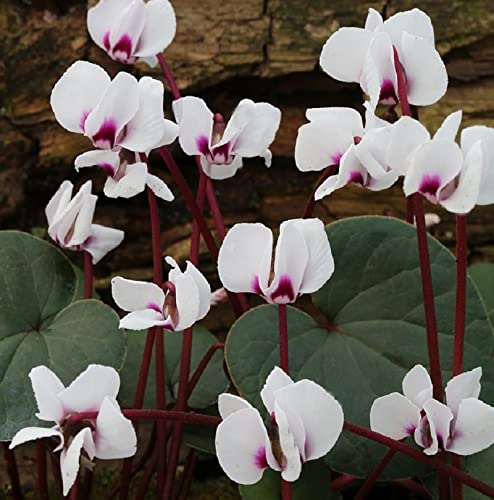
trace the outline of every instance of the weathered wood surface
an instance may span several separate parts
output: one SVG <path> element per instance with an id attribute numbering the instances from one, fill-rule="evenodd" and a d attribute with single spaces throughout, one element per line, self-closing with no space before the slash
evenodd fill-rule
<path id="1" fill-rule="evenodd" d="M 338 0 L 174 0 L 178 21 L 178 35 L 166 55 L 183 92 L 204 96 L 213 108 L 228 115 L 241 97 L 271 101 L 283 109 L 282 125 L 274 146 L 274 167 L 269 171 L 255 161 L 251 162 L 233 179 L 217 183 L 218 195 L 228 223 L 244 220 L 261 220 L 274 225 L 284 218 L 299 216 L 316 176 L 297 172 L 293 162 L 293 148 L 297 129 L 303 121 L 305 107 L 333 105 L 359 106 L 363 98 L 357 86 L 336 83 L 318 70 L 318 58 L 322 44 L 339 26 L 363 24 L 369 6 L 388 13 L 417 6 L 427 11 L 433 19 L 439 48 L 447 65 L 451 80 L 448 94 L 439 104 L 423 110 L 421 114 L 429 126 L 435 127 L 446 114 L 461 107 L 465 112 L 465 125 L 482 122 L 494 126 L 494 13 L 491 0 L 390 0 L 386 1 Z M 81 183 L 85 176 L 75 174 L 72 167 L 74 156 L 90 147 L 85 138 L 65 131 L 56 123 L 49 107 L 49 95 L 53 83 L 74 60 L 82 58 L 100 63 L 113 73 L 121 69 L 134 70 L 111 62 L 88 38 L 85 23 L 86 1 L 36 0 L 29 4 L 21 0 L 1 0 L 0 13 L 0 227 L 30 229 L 45 226 L 44 205 L 64 177 Z M 103 286 L 109 274 L 117 270 L 143 277 L 150 274 L 150 250 L 147 239 L 147 213 L 145 196 L 127 201 L 101 198 L 97 215 L 98 221 L 126 229 L 127 237 L 121 248 L 103 261 L 97 272 Z M 404 215 L 400 188 L 377 194 L 351 188 L 339 192 L 318 207 L 317 213 L 326 220 L 364 213 L 393 213 Z M 163 225 L 162 241 L 167 251 L 180 258 L 186 255 L 191 227 L 187 211 L 179 197 L 178 201 L 161 206 Z M 492 208 L 478 209 L 470 216 L 471 256 L 478 259 L 494 259 L 494 226 Z M 435 232 L 449 245 L 454 240 L 452 218 L 435 207 L 428 207 L 444 219 Z M 192 182 L 196 182 L 194 166 L 175 148 L 182 166 Z M 99 190 L 104 180 L 100 172 L 84 172 L 94 178 Z M 167 175 L 157 160 L 157 171 L 167 180 Z M 140 66 L 137 73 L 147 70 Z"/>

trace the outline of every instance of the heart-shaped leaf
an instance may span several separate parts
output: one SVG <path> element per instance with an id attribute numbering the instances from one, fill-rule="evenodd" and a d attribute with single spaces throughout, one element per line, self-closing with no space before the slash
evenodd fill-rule
<path id="1" fill-rule="evenodd" d="M 381 217 L 358 217 L 337 222 L 328 226 L 327 230 L 335 261 L 335 274 L 314 297 L 314 302 L 326 315 L 323 325 L 295 308 L 288 308 L 290 370 L 294 379 L 308 378 L 320 384 L 335 395 L 343 406 L 346 420 L 369 426 L 369 410 L 376 397 L 395 391 L 401 391 L 401 381 L 406 371 L 418 363 L 428 365 L 421 283 L 415 228 L 398 220 Z M 278 314 L 275 306 L 262 306 L 248 312 L 234 324 L 227 338 L 226 361 L 233 380 L 240 393 L 261 410 L 262 406 L 259 395 L 267 376 L 279 360 L 278 333 Z M 444 381 L 450 377 L 454 323 L 455 279 L 455 259 L 447 249 L 433 238 L 429 238 Z M 465 361 L 466 369 L 481 365 L 484 369 L 482 398 L 487 402 L 494 400 L 494 379 L 492 365 L 493 333 L 484 307 L 476 289 L 469 279 Z M 368 475 L 385 453 L 384 447 L 344 432 L 328 459 L 335 470 L 361 477 Z M 427 469 L 398 454 L 381 474 L 381 479 L 394 479 L 423 474 Z"/>
<path id="2" fill-rule="evenodd" d="M 220 349 L 213 356 L 189 399 L 189 406 L 193 408 L 205 408 L 215 402 L 219 394 L 225 391 L 228 386 L 228 382 L 223 369 L 223 354 Z M 124 364 L 121 371 L 122 383 L 120 394 L 121 401 L 126 406 L 132 406 L 147 332 L 143 331 L 136 332 L 128 331 L 128 340 L 129 346 Z M 174 401 L 178 390 L 179 370 L 183 336 L 181 332 L 173 332 L 165 331 L 166 374 L 165 379 L 167 405 Z M 218 340 L 208 330 L 199 325 L 195 325 L 193 331 L 191 366 L 191 375 L 206 352 Z M 154 408 L 156 388 L 155 377 L 155 358 L 153 354 L 145 395 L 144 408 Z"/>
<path id="3" fill-rule="evenodd" d="M 469 267 L 468 272 L 477 287 L 486 307 L 491 322 L 494 326 L 494 264 L 486 263 L 478 263 L 480 264 L 475 264 Z"/>

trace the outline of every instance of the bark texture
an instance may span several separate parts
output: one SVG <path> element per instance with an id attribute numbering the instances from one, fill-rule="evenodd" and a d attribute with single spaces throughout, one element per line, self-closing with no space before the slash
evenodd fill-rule
<path id="1" fill-rule="evenodd" d="M 274 226 L 284 218 L 300 216 L 316 175 L 298 173 L 293 162 L 293 151 L 297 129 L 304 121 L 306 107 L 338 105 L 360 107 L 362 96 L 357 86 L 335 82 L 318 69 L 318 58 L 323 43 L 339 26 L 363 24 L 369 6 L 390 15 L 397 11 L 419 6 L 433 18 L 438 47 L 447 65 L 450 78 L 449 92 L 438 104 L 421 110 L 421 118 L 434 129 L 446 114 L 459 108 L 464 110 L 464 126 L 480 122 L 494 126 L 494 14 L 490 0 L 225 0 L 174 0 L 178 23 L 177 37 L 165 55 L 183 92 L 205 97 L 211 107 L 227 116 L 242 97 L 269 101 L 283 109 L 282 125 L 273 148 L 273 166 L 269 171 L 257 161 L 246 162 L 245 168 L 233 179 L 216 183 L 217 193 L 228 223 L 259 220 Z M 67 132 L 56 123 L 49 106 L 49 96 L 53 84 L 73 61 L 81 58 L 100 63 L 113 74 L 122 69 L 140 74 L 149 73 L 146 67 L 123 67 L 113 62 L 90 41 L 86 29 L 86 0 L 3 0 L 0 6 L 0 154 L 0 227 L 21 229 L 43 233 L 45 227 L 44 206 L 62 180 L 67 177 L 79 184 L 91 174 L 98 192 L 104 180 L 101 172 L 74 173 L 73 158 L 90 147 L 85 137 Z M 102 195 L 97 212 L 97 221 L 127 230 L 124 244 L 98 267 L 99 285 L 104 288 L 111 274 L 117 270 L 126 276 L 151 277 L 151 251 L 146 232 L 148 221 L 145 195 L 126 201 L 105 199 Z M 354 188 L 344 189 L 317 206 L 316 214 L 328 221 L 350 215 L 387 213 L 403 216 L 405 207 L 399 187 L 383 193 L 370 193 Z M 177 202 L 161 205 L 163 245 L 167 252 L 180 259 L 188 254 L 188 240 L 191 229 L 190 218 L 177 192 Z M 476 209 L 469 219 L 470 257 L 476 259 L 494 259 L 494 225 L 492 208 Z M 428 206 L 427 210 L 439 213 L 443 222 L 434 230 L 447 245 L 454 241 L 453 218 L 436 207 Z M 174 147 L 178 160 L 192 183 L 197 181 L 195 166 Z M 167 174 L 158 158 L 153 158 L 155 171 L 168 181 Z M 208 259 L 204 258 L 203 268 L 213 271 Z"/>

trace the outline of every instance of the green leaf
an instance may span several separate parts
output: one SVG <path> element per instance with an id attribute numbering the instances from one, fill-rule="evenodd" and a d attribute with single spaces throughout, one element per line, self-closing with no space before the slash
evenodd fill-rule
<path id="1" fill-rule="evenodd" d="M 486 307 L 491 322 L 494 326 L 494 264 L 486 263 L 478 263 L 480 264 L 475 264 L 469 267 L 468 272 L 477 287 Z"/>
<path id="2" fill-rule="evenodd" d="M 340 493 L 332 491 L 329 487 L 330 481 L 330 472 L 328 468 L 322 460 L 318 460 L 305 463 L 300 478 L 292 484 L 292 496 L 293 500 L 336 500 L 341 498 Z M 244 500 L 279 500 L 281 497 L 281 476 L 279 472 L 268 469 L 264 472 L 262 480 L 255 484 L 247 486 L 243 485 L 238 486 L 241 495 Z"/>
<path id="3" fill-rule="evenodd" d="M 193 408 L 204 408 L 216 402 L 218 395 L 226 390 L 228 383 L 223 367 L 223 354 L 220 350 L 215 353 L 204 372 L 189 400 L 189 406 Z M 122 382 L 120 397 L 124 406 L 132 406 L 147 332 L 143 331 L 135 332 L 127 331 L 129 347 L 121 374 Z M 179 370 L 183 336 L 181 332 L 173 332 L 165 331 L 166 374 L 165 379 L 167 404 L 174 401 L 178 390 Z M 218 340 L 209 331 L 200 325 L 195 325 L 193 332 L 191 367 L 190 373 L 192 374 L 206 352 Z M 154 408 L 156 388 L 155 377 L 155 360 L 153 355 L 146 388 L 144 408 Z"/>
<path id="4" fill-rule="evenodd" d="M 0 409 L 0 440 L 9 440 L 20 429 L 29 425 L 41 425 L 34 415 L 37 409 L 28 375 L 34 366 L 45 365 L 54 371 L 64 384 L 68 384 L 91 363 L 101 364 L 119 369 L 124 357 L 126 345 L 124 333 L 118 329 L 118 317 L 111 308 L 96 300 L 86 300 L 72 303 L 55 316 L 48 326 L 42 324 L 39 330 L 30 327 L 4 335 L 0 340 Z"/>
<path id="5" fill-rule="evenodd" d="M 335 274 L 314 297 L 314 302 L 325 313 L 326 319 L 322 325 L 306 314 L 292 307 L 288 307 L 290 370 L 294 379 L 308 378 L 320 384 L 335 395 L 343 406 L 346 420 L 369 427 L 369 410 L 375 398 L 394 391 L 401 391 L 401 382 L 405 373 L 417 363 L 428 364 L 421 284 L 415 229 L 399 220 L 381 217 L 360 217 L 332 223 L 327 229 L 335 260 Z M 279 361 L 277 308 L 267 305 L 250 310 L 234 324 L 227 338 L 226 361 L 234 383 L 241 394 L 257 407 L 262 408 L 259 394 L 268 374 Z M 433 273 L 444 382 L 450 377 L 454 323 L 455 277 L 455 260 L 452 254 L 431 236 L 429 242 Z M 465 364 L 467 369 L 482 365 L 484 369 L 482 398 L 487 402 L 494 400 L 494 379 L 492 358 L 493 334 L 484 307 L 476 289 L 469 279 Z M 332 469 L 361 477 L 368 475 L 387 451 L 384 447 L 345 432 L 328 457 Z M 394 479 L 424 474 L 427 469 L 407 458 L 397 455 L 381 475 L 381 479 Z"/>
<path id="6" fill-rule="evenodd" d="M 74 266 L 75 272 L 76 272 L 77 284 L 75 296 L 75 300 L 80 300 L 84 299 L 84 271 L 80 267 Z M 99 299 L 101 298 L 93 284 L 92 294 L 92 298 Z"/>

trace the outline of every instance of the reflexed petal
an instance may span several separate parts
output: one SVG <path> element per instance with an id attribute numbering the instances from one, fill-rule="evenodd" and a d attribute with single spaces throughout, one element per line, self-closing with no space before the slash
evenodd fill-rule
<path id="1" fill-rule="evenodd" d="M 139 86 L 137 80 L 131 75 L 121 71 L 113 80 L 102 97 L 99 103 L 88 117 L 85 123 L 85 134 L 93 140 L 94 145 L 102 149 L 112 149 L 115 145 L 119 135 L 123 129 L 136 113 L 139 107 Z"/>
<path id="2" fill-rule="evenodd" d="M 197 321 L 205 317 L 209 311 L 211 303 L 211 289 L 209 284 L 207 280 L 204 276 L 191 262 L 187 261 L 187 266 L 184 274 L 190 276 L 194 281 L 196 285 L 199 295 L 199 299 L 198 303 L 199 309 L 197 315 Z"/>
<path id="3" fill-rule="evenodd" d="M 421 365 L 415 365 L 405 376 L 402 383 L 403 395 L 421 410 L 426 402 L 433 397 L 433 387 L 428 371 Z"/>
<path id="4" fill-rule="evenodd" d="M 294 482 L 299 478 L 302 467 L 301 453 L 296 443 L 294 435 L 290 429 L 287 416 L 280 406 L 275 401 L 275 409 L 276 421 L 278 428 L 279 443 L 283 454 L 282 477 L 285 481 Z"/>
<path id="5" fill-rule="evenodd" d="M 276 366 L 271 372 L 268 376 L 264 385 L 260 393 L 261 398 L 269 414 L 270 414 L 274 411 L 275 393 L 277 390 L 289 385 L 293 385 L 293 380 L 286 374 L 284 370 Z"/>
<path id="6" fill-rule="evenodd" d="M 389 150 L 389 146 L 391 139 L 391 132 L 390 127 L 381 127 L 367 131 L 360 142 L 355 147 L 355 153 L 362 166 L 366 169 L 370 176 L 376 179 L 383 177 L 389 170 L 386 156 Z"/>
<path id="7" fill-rule="evenodd" d="M 466 155 L 479 139 L 482 145 L 482 153 L 484 165 L 479 196 L 477 204 L 481 205 L 485 205 L 494 203 L 494 129 L 483 126 L 472 126 L 463 130 L 461 134 L 461 147 Z"/>
<path id="8" fill-rule="evenodd" d="M 383 20 L 382 16 L 379 12 L 372 8 L 369 8 L 368 15 L 366 19 L 365 28 L 367 30 L 375 31 L 377 29 L 383 25 Z"/>
<path id="9" fill-rule="evenodd" d="M 84 153 L 76 157 L 74 165 L 77 172 L 80 168 L 96 166 L 105 169 L 108 175 L 115 175 L 120 164 L 120 158 L 117 152 L 109 150 L 93 150 Z"/>
<path id="10" fill-rule="evenodd" d="M 374 191 L 378 191 L 387 189 L 391 187 L 398 180 L 399 176 L 396 172 L 392 171 L 387 172 L 377 179 L 369 177 L 367 184 L 365 187 L 370 190 Z"/>
<path id="11" fill-rule="evenodd" d="M 222 180 L 233 177 L 236 173 L 243 165 L 242 158 L 239 156 L 234 156 L 233 161 L 228 164 L 210 164 L 205 157 L 201 156 L 200 159 L 203 170 L 208 177 L 214 180 Z"/>
<path id="12" fill-rule="evenodd" d="M 60 214 L 64 212 L 72 197 L 73 185 L 69 180 L 64 180 L 45 208 L 45 212 L 49 226 L 59 218 Z M 54 238 L 55 234 L 53 235 L 49 227 L 50 237 Z"/>
<path id="13" fill-rule="evenodd" d="M 320 66 L 326 73 L 337 80 L 345 82 L 359 82 L 367 52 L 373 33 L 367 30 L 359 28 L 349 28 L 345 27 L 337 30 L 326 42 L 322 50 L 320 58 Z"/>
<path id="14" fill-rule="evenodd" d="M 320 289 L 330 278 L 334 271 L 334 261 L 324 225 L 321 220 L 314 218 L 312 219 L 294 219 L 293 223 L 301 233 L 308 249 L 308 259 L 300 289 L 300 293 L 304 294 L 309 293 L 313 293 Z"/>
<path id="15" fill-rule="evenodd" d="M 430 135 L 426 128 L 418 121 L 408 116 L 403 116 L 395 123 L 390 127 L 390 144 L 387 156 L 387 160 L 389 167 L 397 172 L 401 175 L 406 175 L 408 168 L 410 154 L 419 146 L 430 140 Z"/>
<path id="16" fill-rule="evenodd" d="M 419 192 L 424 193 L 434 199 L 443 187 L 447 186 L 459 173 L 462 167 L 463 161 L 463 155 L 458 145 L 451 141 L 439 140 L 431 141 L 419 146 L 414 151 L 410 159 L 410 163 L 408 169 L 404 182 L 404 191 L 406 196 Z"/>
<path id="17" fill-rule="evenodd" d="M 200 295 L 198 286 L 195 281 L 195 280 L 190 274 L 178 273 L 172 279 L 172 271 L 170 274 L 170 280 L 175 286 L 175 297 L 178 321 L 174 326 L 174 331 L 180 331 L 190 327 L 200 319 L 199 314 L 199 307 Z M 175 320 L 172 316 L 172 319 L 175 324 Z"/>
<path id="18" fill-rule="evenodd" d="M 97 264 L 104 256 L 119 245 L 124 240 L 124 232 L 120 230 L 103 226 L 96 224 L 92 224 L 90 237 L 84 244 L 84 249 L 92 255 L 92 260 L 93 264 Z"/>
<path id="19" fill-rule="evenodd" d="M 187 96 L 174 101 L 172 104 L 174 113 L 179 127 L 179 141 L 182 148 L 185 153 L 190 156 L 203 154 L 203 145 L 209 147 L 213 129 L 213 114 L 202 99 L 191 96 Z"/>
<path id="20" fill-rule="evenodd" d="M 373 403 L 370 412 L 370 425 L 372 430 L 379 433 L 394 439 L 400 440 L 412 435 L 419 424 L 420 418 L 420 410 L 402 394 L 396 392 L 377 398 Z"/>
<path id="21" fill-rule="evenodd" d="M 460 374 L 454 377 L 447 383 L 445 391 L 447 405 L 452 411 L 454 415 L 457 415 L 459 406 L 460 406 L 462 400 L 469 398 L 473 398 L 477 399 L 481 391 L 480 379 L 482 375 L 482 367 L 478 367 L 474 369 Z"/>
<path id="22" fill-rule="evenodd" d="M 413 105 L 422 106 L 429 105 L 435 103 L 445 94 L 448 84 L 448 78 L 445 66 L 434 46 L 424 39 L 403 32 L 402 37 L 400 60 L 405 70 L 407 78 L 407 92 L 409 103 Z"/>
<path id="23" fill-rule="evenodd" d="M 76 215 L 75 219 L 68 230 L 65 237 L 65 244 L 69 247 L 77 247 L 87 242 L 90 237 L 92 230 L 92 222 L 96 206 L 97 196 L 92 194 L 86 194 L 81 196 L 79 205 L 76 209 Z M 78 205 L 74 205 L 75 208 Z"/>
<path id="24" fill-rule="evenodd" d="M 63 488 L 63 495 L 66 496 L 76 480 L 80 465 L 80 458 L 82 447 L 86 450 L 91 449 L 91 442 L 94 449 L 94 445 L 90 428 L 85 428 L 75 436 L 67 449 L 63 449 L 60 456 L 60 465 Z M 90 456 L 91 459 L 94 458 Z"/>
<path id="25" fill-rule="evenodd" d="M 110 78 L 104 69 L 95 64 L 90 63 L 86 61 L 78 61 L 71 65 L 57 82 L 53 88 L 50 100 L 50 104 L 57 120 L 64 128 L 72 132 L 83 133 L 86 120 L 89 114 L 95 109 L 105 93 L 111 82 Z"/>
<path id="26" fill-rule="evenodd" d="M 125 311 L 135 311 L 147 309 L 157 309 L 162 310 L 164 305 L 165 295 L 161 287 L 153 283 L 130 280 L 120 277 L 114 277 L 111 282 L 112 288 L 112 296 L 118 306 Z"/>
<path id="27" fill-rule="evenodd" d="M 424 447 L 424 453 L 428 455 L 434 455 L 438 452 L 440 447 L 442 448 L 447 445 L 450 434 L 450 426 L 453 419 L 453 415 L 450 409 L 445 405 L 434 399 L 430 399 L 423 407 L 426 417 L 424 417 L 428 423 L 428 430 L 426 425 L 419 426 L 415 431 L 415 438 L 418 444 Z M 428 438 L 424 436 L 424 432 L 428 432 L 432 441 L 429 445 Z"/>
<path id="28" fill-rule="evenodd" d="M 12 439 L 9 448 L 12 449 L 20 445 L 33 440 L 48 438 L 52 437 L 56 437 L 60 439 L 60 447 L 64 442 L 64 438 L 62 433 L 56 428 L 28 427 L 26 427 L 17 432 Z"/>
<path id="29" fill-rule="evenodd" d="M 141 162 L 125 166 L 125 174 L 118 180 L 108 176 L 104 186 L 104 194 L 111 198 L 116 198 L 120 197 L 125 198 L 130 198 L 144 191 L 148 177 L 147 165 Z"/>
<path id="30" fill-rule="evenodd" d="M 235 412 L 222 421 L 217 428 L 215 442 L 217 458 L 223 470 L 230 479 L 239 484 L 255 484 L 261 479 L 264 471 L 267 467 L 266 454 L 266 449 L 271 447 L 266 429 L 259 413 L 256 409 L 250 408 Z"/>
<path id="31" fill-rule="evenodd" d="M 72 413 L 77 412 L 98 411 L 106 395 L 107 396 L 116 398 L 120 385 L 120 379 L 118 373 L 114 368 L 95 364 L 90 364 L 88 368 L 79 375 L 74 380 L 59 396 L 62 403 L 66 411 Z"/>
<path id="32" fill-rule="evenodd" d="M 96 422 L 95 457 L 102 459 L 115 459 L 126 458 L 132 456 L 136 453 L 137 445 L 137 438 L 136 433 L 131 421 L 124 416 L 118 404 L 114 398 L 109 397 L 105 397 L 102 404 L 97 417 Z"/>
<path id="33" fill-rule="evenodd" d="M 439 139 L 455 141 L 461 123 L 462 117 L 462 109 L 452 113 L 446 117 L 439 128 L 434 135 L 433 139 Z"/>
<path id="34" fill-rule="evenodd" d="M 131 118 L 126 127 L 124 139 L 117 142 L 126 149 L 137 152 L 144 152 L 158 146 L 162 140 L 165 131 L 168 127 L 172 127 L 175 133 L 171 142 L 175 139 L 178 133 L 178 126 L 170 121 L 164 119 L 163 108 L 164 88 L 162 83 L 155 79 L 148 77 L 142 77 L 139 82 L 139 107 L 136 114 Z"/>
<path id="35" fill-rule="evenodd" d="M 364 131 L 361 114 L 352 108 L 351 107 L 332 107 L 310 108 L 306 110 L 306 117 L 311 122 L 324 122 L 333 131 L 338 131 L 343 130 L 345 135 L 350 135 L 352 138 L 356 136 L 362 136 Z"/>
<path id="36" fill-rule="evenodd" d="M 273 240 L 272 231 L 261 223 L 249 224 L 244 223 L 233 226 L 228 232 L 219 251 L 218 264 L 218 271 L 220 279 L 224 287 L 233 292 L 246 292 L 261 293 L 261 288 L 267 286 L 271 268 L 271 257 Z"/>
<path id="37" fill-rule="evenodd" d="M 249 114 L 249 119 L 245 127 L 238 136 L 233 149 L 234 154 L 244 157 L 253 157 L 262 155 L 269 147 L 274 140 L 281 121 L 281 111 L 277 108 L 268 103 L 255 103 L 252 110 Z M 245 99 L 239 103 L 239 108 L 244 102 L 249 100 Z"/>
<path id="38" fill-rule="evenodd" d="M 236 144 L 238 138 L 244 129 L 248 126 L 249 122 L 254 116 L 256 105 L 251 99 L 243 99 L 238 105 L 233 112 L 225 127 L 223 134 L 220 138 L 212 141 L 212 150 L 228 143 L 232 144 Z"/>
<path id="39" fill-rule="evenodd" d="M 55 373 L 45 366 L 39 366 L 32 369 L 29 374 L 34 394 L 38 408 L 38 412 L 36 415 L 40 420 L 51 421 L 59 423 L 64 419 L 64 409 L 57 395 L 66 388 L 65 387 Z"/>
<path id="40" fill-rule="evenodd" d="M 460 403 L 454 428 L 454 432 L 451 440 L 446 447 L 448 451 L 465 456 L 477 453 L 491 446 L 494 442 L 494 408 L 475 398 L 467 398 Z"/>
<path id="41" fill-rule="evenodd" d="M 318 187 L 315 193 L 314 197 L 316 201 L 320 200 L 325 197 L 328 196 L 341 187 L 340 184 L 341 182 L 338 174 L 329 177 Z"/>
<path id="42" fill-rule="evenodd" d="M 138 331 L 147 329 L 154 326 L 162 326 L 167 328 L 172 326 L 171 320 L 166 320 L 161 312 L 149 309 L 144 310 L 135 311 L 128 314 L 120 320 L 119 328 L 123 328 Z"/>
<path id="43" fill-rule="evenodd" d="M 174 200 L 174 196 L 173 194 L 167 185 L 163 180 L 156 176 L 151 174 L 147 174 L 145 183 L 157 197 L 166 201 L 170 202 Z"/>
<path id="44" fill-rule="evenodd" d="M 460 173 L 458 184 L 452 193 L 446 196 L 440 196 L 440 204 L 450 212 L 458 214 L 466 214 L 472 210 L 477 203 L 481 186 L 482 176 L 484 165 L 482 147 L 480 141 L 474 145 L 466 155 L 463 167 Z"/>
<path id="45" fill-rule="evenodd" d="M 218 402 L 218 409 L 221 416 L 223 420 L 227 418 L 230 415 L 238 411 L 245 409 L 249 409 L 254 408 L 247 401 L 240 397 L 229 393 L 224 393 L 219 395 Z"/>
<path id="46" fill-rule="evenodd" d="M 308 264 L 309 252 L 307 245 L 302 233 L 298 227 L 299 224 L 297 220 L 289 220 L 283 222 L 280 226 L 280 231 L 276 247 L 274 261 L 274 277 L 272 282 L 266 289 L 261 282 L 264 294 L 271 302 L 279 304 L 294 303 L 300 292 L 302 283 L 304 278 L 304 274 Z"/>
<path id="47" fill-rule="evenodd" d="M 332 449 L 342 432 L 344 417 L 342 407 L 335 398 L 319 385 L 309 380 L 302 380 L 275 391 L 276 403 L 284 410 L 290 409 L 300 417 L 305 431 L 305 443 L 304 448 L 301 452 L 305 460 L 315 460 L 325 455 Z"/>
<path id="48" fill-rule="evenodd" d="M 424 38 L 432 47 L 434 44 L 434 31 L 430 17 L 420 9 L 415 8 L 413 9 L 395 14 L 384 22 L 383 28 L 390 36 L 394 46 L 399 47 L 401 43 L 401 38 L 402 32 L 406 32 L 412 35 L 418 36 Z"/>
<path id="49" fill-rule="evenodd" d="M 87 21 L 87 25 L 89 33 L 92 39 L 98 46 L 104 50 L 108 50 L 105 46 L 105 36 L 108 37 L 111 30 L 112 23 L 121 15 L 123 9 L 132 3 L 133 0 L 100 0 L 96 5 L 88 10 Z"/>
<path id="50" fill-rule="evenodd" d="M 131 59 L 134 54 L 139 38 L 144 28 L 144 24 L 146 19 L 145 8 L 145 3 L 141 0 L 135 0 L 125 8 L 121 10 L 121 14 L 113 25 L 110 32 L 109 41 L 111 48 L 112 57 L 121 62 L 131 62 Z"/>
<path id="51" fill-rule="evenodd" d="M 134 55 L 141 57 L 152 56 L 162 52 L 165 48 L 169 46 L 175 37 L 176 29 L 176 18 L 174 10 L 172 6 L 168 0 L 150 0 L 145 5 L 145 23 L 136 49 Z"/>

